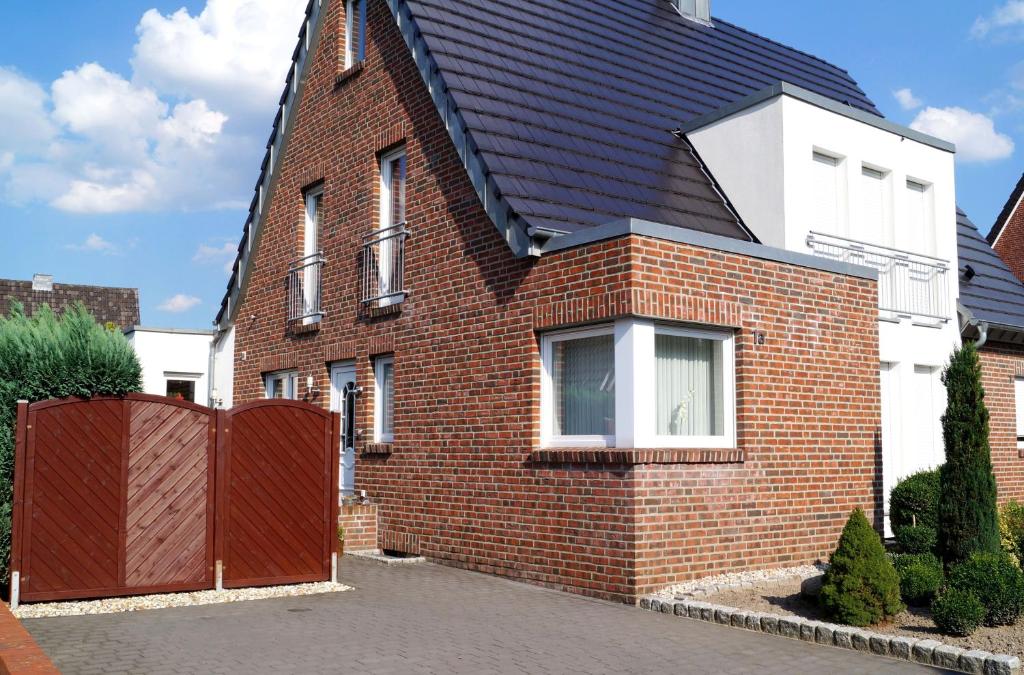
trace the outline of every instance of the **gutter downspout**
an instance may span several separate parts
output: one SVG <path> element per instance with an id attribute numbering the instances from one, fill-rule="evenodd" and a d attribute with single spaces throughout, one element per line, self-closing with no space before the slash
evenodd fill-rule
<path id="1" fill-rule="evenodd" d="M 219 407 L 213 397 L 213 393 L 216 389 L 216 351 L 217 345 L 223 334 L 223 331 L 218 330 L 211 341 L 209 350 L 208 365 L 208 407 L 213 408 Z"/>
<path id="2" fill-rule="evenodd" d="M 988 337 L 989 323 L 986 321 L 982 321 L 977 326 L 980 334 L 979 338 L 975 343 L 975 348 L 980 349 L 986 344 Z"/>

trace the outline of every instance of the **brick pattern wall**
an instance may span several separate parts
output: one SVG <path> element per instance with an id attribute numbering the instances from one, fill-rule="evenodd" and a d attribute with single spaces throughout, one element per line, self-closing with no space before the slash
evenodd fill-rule
<path id="1" fill-rule="evenodd" d="M 251 284 L 238 316 L 236 354 L 235 391 L 238 404 L 262 396 L 261 364 L 294 363 L 299 370 L 300 395 L 326 406 L 330 360 L 353 359 L 363 393 L 359 400 L 356 484 L 377 502 L 380 544 L 457 565 L 605 598 L 627 600 L 650 588 L 700 574 L 759 566 L 813 561 L 829 551 L 854 505 L 880 515 L 876 293 L 874 282 L 633 236 L 534 259 L 515 260 L 483 210 L 383 0 L 369 0 L 367 62 L 337 84 L 343 3 L 330 3 L 323 45 L 316 56 L 257 254 Z M 625 317 L 629 314 L 735 328 L 739 447 L 728 453 L 653 454 L 622 449 L 604 454 L 539 454 L 540 330 Z M 378 222 L 378 153 L 404 141 L 408 155 L 406 283 L 412 293 L 396 313 L 370 318 L 359 313 L 360 243 Z M 293 337 L 286 332 L 284 280 L 288 262 L 297 257 L 304 182 L 311 164 L 324 167 L 324 320 L 316 333 Z M 384 353 L 395 355 L 395 435 L 385 453 L 373 438 L 373 358 Z M 754 345 L 754 330 L 766 332 L 765 345 Z M 305 390 L 310 375 L 321 393 Z"/>
<path id="2" fill-rule="evenodd" d="M 994 249 L 1018 279 L 1024 281 L 1024 208 L 1018 206 L 1007 219 L 996 243 Z"/>
<path id="3" fill-rule="evenodd" d="M 6 314 L 10 301 L 15 300 L 23 304 L 27 315 L 31 316 L 45 303 L 58 314 L 77 302 L 81 302 L 92 314 L 100 324 L 112 323 L 122 329 L 140 324 L 139 294 L 137 289 L 65 284 L 53 284 L 53 291 L 37 291 L 33 290 L 31 281 L 24 281 L 0 279 L 0 313 Z"/>
<path id="4" fill-rule="evenodd" d="M 345 529 L 345 551 L 365 551 L 378 549 L 377 506 L 373 504 L 342 504 L 339 508 L 339 525 Z"/>
<path id="5" fill-rule="evenodd" d="M 998 495 L 1000 502 L 1013 499 L 1024 503 L 1024 457 L 1017 447 L 1016 436 L 1016 406 L 1014 384 L 1015 378 L 1024 377 L 1024 347 L 1002 346 L 993 344 L 983 347 L 980 353 L 983 385 L 986 393 L 985 401 L 990 413 L 990 444 L 994 471 L 997 477 Z"/>

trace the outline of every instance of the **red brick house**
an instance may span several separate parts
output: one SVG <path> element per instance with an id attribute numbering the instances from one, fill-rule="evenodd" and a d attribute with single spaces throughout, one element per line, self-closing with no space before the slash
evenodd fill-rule
<path id="1" fill-rule="evenodd" d="M 1021 204 L 1024 199 L 1024 175 L 1022 175 L 1012 191 L 986 238 L 993 248 L 1016 276 L 1019 280 L 1024 280 L 1024 209 Z"/>
<path id="2" fill-rule="evenodd" d="M 834 66 L 709 16 L 705 3 L 645 0 L 600 4 L 572 1 L 312 0 L 222 309 L 218 348 L 233 365 L 233 403 L 269 396 L 305 398 L 346 412 L 342 494 L 365 493 L 374 505 L 343 509 L 352 546 L 389 549 L 599 597 L 628 600 L 665 585 L 722 571 L 803 564 L 827 556 L 852 508 L 863 507 L 880 527 L 883 519 L 879 275 L 862 249 L 854 258 L 762 244 L 681 128 L 685 123 L 756 96 L 783 97 L 943 154 L 952 148 L 886 122 L 848 74 Z M 908 326 L 930 312 L 897 307 Z"/>

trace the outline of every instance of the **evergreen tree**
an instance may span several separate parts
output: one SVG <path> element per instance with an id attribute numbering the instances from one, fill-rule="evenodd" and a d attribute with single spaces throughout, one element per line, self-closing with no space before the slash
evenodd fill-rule
<path id="1" fill-rule="evenodd" d="M 977 350 L 972 342 L 952 353 L 951 360 L 943 375 L 948 401 L 942 423 L 946 460 L 940 471 L 940 486 L 938 551 L 947 565 L 965 560 L 974 552 L 997 553 L 1001 550 L 996 499 L 996 483 L 992 468 L 989 441 L 989 414 L 984 402 L 985 393 L 981 383 L 981 369 Z"/>

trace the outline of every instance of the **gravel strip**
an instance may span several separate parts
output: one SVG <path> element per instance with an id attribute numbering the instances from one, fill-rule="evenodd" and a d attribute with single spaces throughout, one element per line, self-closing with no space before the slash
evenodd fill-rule
<path id="1" fill-rule="evenodd" d="M 743 588 L 750 588 L 763 583 L 792 578 L 802 579 L 822 573 L 828 566 L 823 564 L 819 564 L 775 569 L 746 571 L 707 577 L 687 582 L 663 589 L 652 597 L 667 598 L 706 595 L 730 589 Z"/>
<path id="2" fill-rule="evenodd" d="M 281 586 L 217 590 L 111 598 L 87 601 L 73 601 L 22 605 L 12 613 L 20 619 L 116 613 L 168 608 L 215 604 L 283 597 L 300 596 L 347 591 L 353 588 L 340 583 L 321 582 Z"/>

